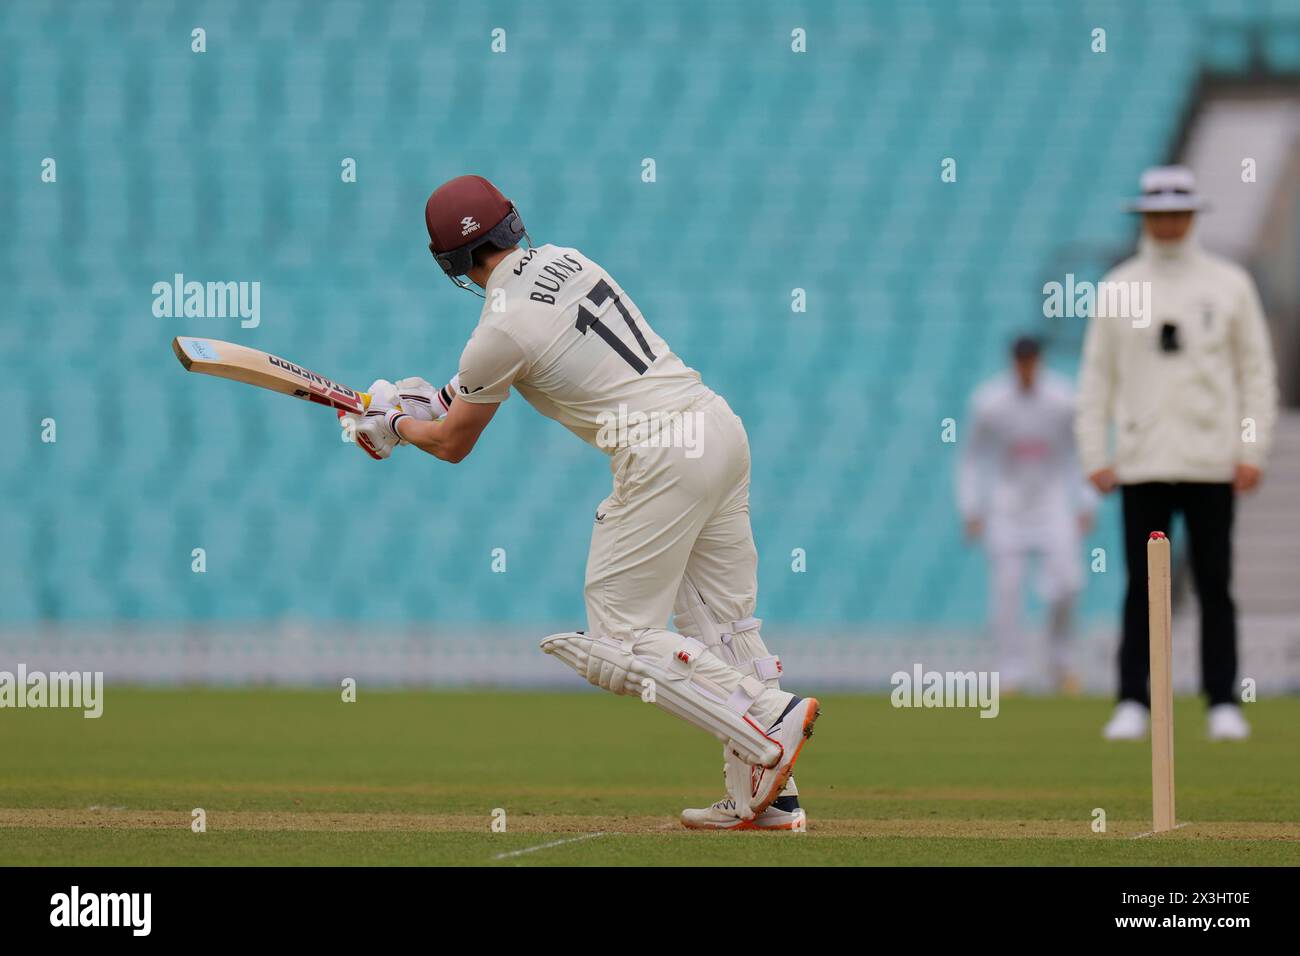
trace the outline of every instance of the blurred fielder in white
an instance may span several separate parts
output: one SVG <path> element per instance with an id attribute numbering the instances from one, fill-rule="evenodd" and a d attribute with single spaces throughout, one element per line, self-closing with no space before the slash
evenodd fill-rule
<path id="1" fill-rule="evenodd" d="M 997 652 L 1001 686 L 1007 689 L 1077 689 L 1071 661 L 1074 601 L 1083 584 L 1081 540 L 1091 530 L 1098 496 L 1082 478 L 1075 451 L 1073 428 L 1076 401 L 1069 381 L 1041 367 L 1041 346 L 1035 338 L 1021 337 L 1013 343 L 1011 369 L 979 386 L 972 396 L 957 475 L 958 505 L 968 540 L 982 540 L 990 564 L 989 623 Z M 1047 607 L 1048 675 L 1036 668 L 1023 616 L 1025 566 L 1036 558 L 1039 564 L 1039 593 Z"/>

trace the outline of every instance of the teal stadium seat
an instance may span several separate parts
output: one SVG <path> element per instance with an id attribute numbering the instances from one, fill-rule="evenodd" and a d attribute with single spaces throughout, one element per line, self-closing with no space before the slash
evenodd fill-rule
<path id="1" fill-rule="evenodd" d="M 1282 72 L 1293 73 L 1300 72 L 1300 22 L 1293 22 L 1288 28 L 1272 31 L 1265 37 L 1264 44 L 1265 58 L 1269 68 Z"/>

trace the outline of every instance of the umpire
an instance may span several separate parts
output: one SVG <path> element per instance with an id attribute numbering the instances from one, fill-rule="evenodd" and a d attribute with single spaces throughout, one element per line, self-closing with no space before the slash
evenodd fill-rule
<path id="1" fill-rule="evenodd" d="M 1205 206 L 1196 193 L 1193 173 L 1184 167 L 1149 168 L 1141 178 L 1142 195 L 1128 209 L 1142 215 L 1143 231 L 1137 254 L 1110 271 L 1101 284 L 1086 334 L 1075 431 L 1081 463 L 1092 484 L 1103 494 L 1121 488 L 1128 579 L 1119 660 L 1119 704 L 1103 732 L 1107 739 L 1139 739 L 1147 734 L 1149 653 L 1146 595 L 1146 541 L 1151 530 L 1168 530 L 1175 512 L 1181 512 L 1188 535 L 1192 571 L 1201 609 L 1201 679 L 1209 703 L 1208 732 L 1211 739 L 1245 739 L 1250 728 L 1236 703 L 1237 638 L 1235 609 L 1231 595 L 1231 544 L 1235 494 L 1252 490 L 1260 480 L 1277 412 L 1275 368 L 1265 319 L 1253 281 L 1243 267 L 1203 251 L 1190 234 L 1195 214 Z M 1106 314 L 1101 305 L 1110 283 L 1122 283 L 1130 293 L 1128 315 Z M 1115 425 L 1113 453 L 1108 447 L 1108 429 Z"/>

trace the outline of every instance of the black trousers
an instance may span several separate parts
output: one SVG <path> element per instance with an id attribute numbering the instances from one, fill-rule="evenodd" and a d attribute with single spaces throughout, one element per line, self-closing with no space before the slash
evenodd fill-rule
<path id="1" fill-rule="evenodd" d="M 1236 702 L 1234 689 L 1237 667 L 1236 611 L 1231 595 L 1231 535 L 1234 511 L 1234 491 L 1229 483 L 1145 483 L 1122 486 L 1122 499 L 1128 583 L 1124 607 L 1122 638 L 1119 659 L 1120 681 L 1119 698 L 1149 704 L 1149 632 L 1146 569 L 1147 540 L 1151 531 L 1168 531 L 1174 512 L 1181 512 L 1188 535 L 1193 578 L 1201 610 L 1201 682 L 1210 705 Z"/>

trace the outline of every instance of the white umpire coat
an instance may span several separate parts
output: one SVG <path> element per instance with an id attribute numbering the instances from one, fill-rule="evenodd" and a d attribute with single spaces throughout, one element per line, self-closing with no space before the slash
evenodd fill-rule
<path id="1" fill-rule="evenodd" d="M 1265 319 L 1252 278 L 1238 265 L 1206 252 L 1191 238 L 1178 243 L 1158 243 L 1144 236 L 1137 254 L 1108 272 L 1103 282 L 1150 283 L 1146 318 L 1093 316 L 1086 335 L 1075 430 L 1081 464 L 1087 474 L 1113 466 L 1120 482 L 1230 482 L 1238 462 L 1263 467 L 1271 441 L 1278 402 L 1275 365 Z M 1111 424 L 1114 428 L 1113 450 L 1107 441 Z"/>

